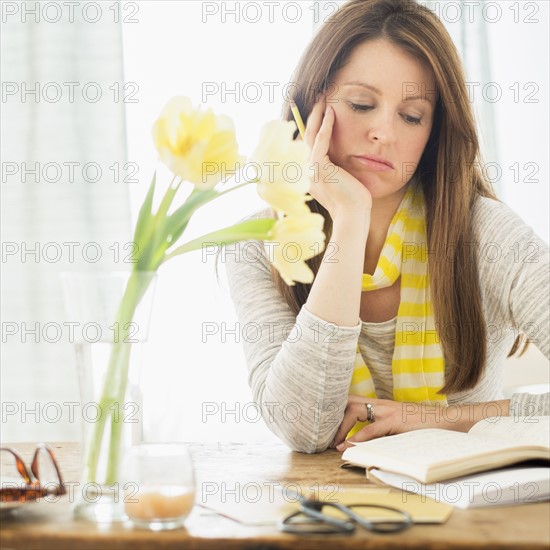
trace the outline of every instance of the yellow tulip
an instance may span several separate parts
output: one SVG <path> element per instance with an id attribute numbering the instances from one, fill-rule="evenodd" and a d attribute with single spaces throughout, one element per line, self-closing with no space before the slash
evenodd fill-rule
<path id="1" fill-rule="evenodd" d="M 202 189 L 211 189 L 240 166 L 245 159 L 239 156 L 233 123 L 231 119 L 224 115 L 215 115 L 210 108 L 205 112 L 193 108 L 190 98 L 177 96 L 169 100 L 153 127 L 153 138 L 161 160 L 176 175 Z"/>
<path id="2" fill-rule="evenodd" d="M 302 141 L 296 141 L 291 138 L 296 129 L 296 124 L 292 121 L 273 120 L 263 126 L 259 144 L 249 161 L 255 166 L 259 181 L 257 187 L 258 194 L 277 211 L 296 216 L 308 215 L 309 209 L 304 202 L 312 198 L 306 195 L 311 183 L 309 174 L 308 161 L 310 154 L 309 147 Z"/>
<path id="3" fill-rule="evenodd" d="M 268 248 L 269 258 L 287 285 L 292 286 L 297 282 L 304 283 L 311 283 L 314 278 L 314 274 L 305 262 L 322 251 L 325 245 L 325 235 L 323 231 L 324 218 L 320 214 L 310 213 L 299 217 L 287 216 L 279 220 L 273 225 L 265 242 Z"/>

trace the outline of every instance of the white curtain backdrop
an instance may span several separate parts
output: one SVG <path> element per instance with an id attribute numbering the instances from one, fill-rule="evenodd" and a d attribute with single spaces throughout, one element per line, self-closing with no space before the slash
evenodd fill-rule
<path id="1" fill-rule="evenodd" d="M 43 12 L 44 3 L 17 3 L 17 13 L 3 11 L 1 51 L 2 55 L 2 208 L 2 355 L 1 388 L 3 441 L 77 439 L 79 435 L 79 416 L 71 421 L 67 402 L 79 402 L 75 356 L 63 303 L 59 273 L 63 271 L 89 269 L 124 269 L 114 256 L 117 246 L 130 241 L 128 185 L 124 184 L 126 156 L 124 103 L 114 95 L 123 85 L 121 25 L 114 22 L 105 2 L 101 18 L 91 9 L 83 17 L 79 6 L 75 7 L 72 20 L 67 10 L 58 13 L 54 6 Z"/>

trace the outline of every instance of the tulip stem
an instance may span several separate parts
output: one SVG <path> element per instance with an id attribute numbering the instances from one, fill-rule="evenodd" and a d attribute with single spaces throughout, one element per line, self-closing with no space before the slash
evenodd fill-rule
<path id="1" fill-rule="evenodd" d="M 216 197 L 217 198 L 223 195 L 227 194 L 252 183 L 256 183 L 259 182 L 259 178 L 256 178 L 230 188 L 220 192 L 218 194 Z"/>
<path id="2" fill-rule="evenodd" d="M 87 481 L 103 483 L 107 485 L 113 484 L 117 479 L 122 424 L 125 420 L 120 418 L 120 409 L 123 408 L 128 378 L 128 373 L 132 339 L 128 340 L 130 324 L 133 319 L 137 306 L 151 283 L 152 277 L 142 272 L 134 271 L 129 278 L 116 316 L 116 326 L 120 327 L 121 335 L 115 338 L 112 344 L 107 371 L 103 383 L 100 401 L 100 409 L 103 413 L 93 427 L 87 452 L 86 461 L 88 472 Z M 111 419 L 111 429 L 106 476 L 101 480 L 97 479 L 98 464 L 102 445 L 108 446 L 105 432 L 106 424 Z"/>

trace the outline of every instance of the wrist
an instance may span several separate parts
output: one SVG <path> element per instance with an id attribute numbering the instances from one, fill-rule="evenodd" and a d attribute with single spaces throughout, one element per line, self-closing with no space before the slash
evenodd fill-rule
<path id="1" fill-rule="evenodd" d="M 371 217 L 369 209 L 364 211 L 340 213 L 333 216 L 332 231 L 333 234 L 341 234 L 347 236 L 353 235 L 360 238 L 366 242 L 369 233 Z"/>

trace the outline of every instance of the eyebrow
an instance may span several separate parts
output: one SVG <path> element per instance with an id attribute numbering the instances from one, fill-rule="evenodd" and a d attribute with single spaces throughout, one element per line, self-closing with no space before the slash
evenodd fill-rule
<path id="1" fill-rule="evenodd" d="M 346 83 L 342 85 L 343 87 L 348 86 L 359 86 L 370 90 L 379 95 L 382 95 L 381 91 L 377 88 L 373 86 L 363 82 L 357 81 L 352 81 Z M 403 100 L 406 101 L 414 100 L 418 99 L 422 100 L 426 100 L 433 105 L 432 99 L 426 95 L 425 96 L 419 95 L 415 95 L 413 96 L 408 96 Z"/>

